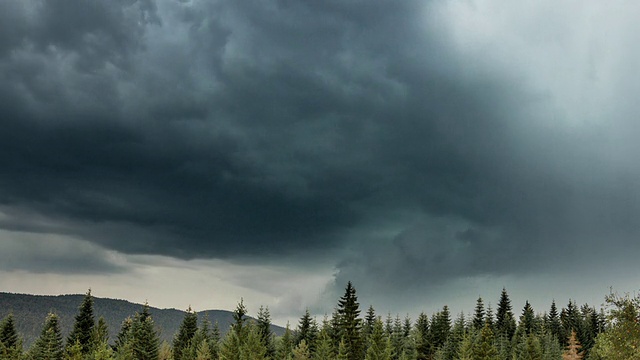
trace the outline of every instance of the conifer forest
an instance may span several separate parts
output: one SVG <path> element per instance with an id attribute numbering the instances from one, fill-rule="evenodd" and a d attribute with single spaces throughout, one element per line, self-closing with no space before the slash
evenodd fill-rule
<path id="1" fill-rule="evenodd" d="M 255 320 L 248 318 L 244 299 L 238 303 L 229 329 L 224 329 L 206 319 L 198 319 L 197 313 L 189 308 L 171 342 L 161 341 L 149 307 L 146 303 L 139 311 L 124 319 L 115 338 L 110 339 L 104 318 L 95 318 L 91 291 L 87 292 L 78 308 L 73 327 L 69 334 L 61 334 L 58 315 L 51 313 L 44 320 L 39 338 L 26 349 L 15 325 L 21 320 L 10 314 L 0 323 L 0 359 L 15 360 L 238 360 L 323 360 L 327 359 L 356 360 L 557 360 L 580 359 L 609 360 L 622 359 L 627 360 L 640 359 L 640 296 L 610 294 L 605 297 L 607 307 L 598 309 L 587 304 L 579 305 L 572 301 L 563 306 L 552 302 L 548 309 L 536 309 L 527 301 L 521 309 L 514 309 L 506 289 L 501 290 L 495 310 L 485 304 L 485 299 L 479 297 L 471 314 L 451 314 L 447 305 L 433 314 L 420 313 L 415 319 L 389 314 L 378 314 L 372 305 L 362 309 L 353 283 L 349 282 L 331 314 L 318 319 L 307 310 L 295 325 L 288 324 L 282 337 L 272 333 L 269 308 L 260 306 Z"/>

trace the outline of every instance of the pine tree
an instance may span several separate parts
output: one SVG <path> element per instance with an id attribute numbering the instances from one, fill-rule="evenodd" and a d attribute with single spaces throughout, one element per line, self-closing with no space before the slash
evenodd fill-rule
<path id="1" fill-rule="evenodd" d="M 235 328 L 232 326 L 229 331 L 224 338 L 221 343 L 219 354 L 220 360 L 240 360 L 240 356 L 241 348 L 242 344 Z M 286 357 L 283 357 L 279 359 L 286 359 Z"/>
<path id="2" fill-rule="evenodd" d="M 416 344 L 417 356 L 417 360 L 425 360 L 430 359 L 432 355 L 430 338 L 429 319 L 427 315 L 423 311 L 418 317 L 415 327 Z"/>
<path id="3" fill-rule="evenodd" d="M 339 333 L 345 342 L 348 360 L 360 360 L 363 356 L 363 345 L 361 335 L 361 323 L 359 305 L 357 301 L 356 291 L 351 282 L 348 282 L 344 296 L 339 299 L 337 310 L 340 318 Z"/>
<path id="4" fill-rule="evenodd" d="M 196 355 L 195 359 L 198 360 L 210 360 L 214 359 L 212 356 L 212 352 L 209 346 L 209 342 L 207 341 L 203 341 L 199 343 L 199 344 L 196 351 Z"/>
<path id="5" fill-rule="evenodd" d="M 431 342 L 433 346 L 434 350 L 442 347 L 446 341 L 449 335 L 451 328 L 451 319 L 449 310 L 446 304 L 441 311 L 436 314 L 431 322 Z"/>
<path id="6" fill-rule="evenodd" d="M 73 346 L 76 342 L 80 344 L 82 354 L 84 355 L 89 353 L 91 349 L 93 332 L 95 324 L 93 305 L 93 299 L 90 288 L 85 295 L 75 319 L 73 330 L 72 330 L 67 339 L 67 347 Z"/>
<path id="7" fill-rule="evenodd" d="M 95 352 L 104 349 L 106 344 L 108 348 L 109 337 L 108 333 L 108 329 L 105 318 L 101 316 L 98 321 L 93 330 L 91 341 L 91 352 Z M 103 354 L 104 356 L 104 352 L 100 352 Z"/>
<path id="8" fill-rule="evenodd" d="M 131 337 L 131 331 L 133 320 L 131 317 L 127 317 L 122 323 L 119 333 L 117 334 L 114 346 L 114 349 L 118 354 L 125 346 L 129 341 Z"/>
<path id="9" fill-rule="evenodd" d="M 268 307 L 260 306 L 257 317 L 257 321 L 262 341 L 267 350 L 267 357 L 272 359 L 275 354 L 275 345 L 273 339 L 273 333 L 271 330 L 271 322 L 270 313 Z"/>
<path id="10" fill-rule="evenodd" d="M 304 315 L 300 318 L 299 323 L 297 330 L 297 334 L 295 340 L 295 345 L 299 344 L 304 340 L 307 346 L 312 353 L 315 341 L 318 331 L 317 326 L 308 309 L 306 309 Z"/>
<path id="11" fill-rule="evenodd" d="M 277 359 L 287 359 L 291 356 L 294 345 L 294 339 L 288 322 L 285 328 L 285 331 L 278 344 L 276 347 L 276 355 Z"/>
<path id="12" fill-rule="evenodd" d="M 474 316 L 472 320 L 472 324 L 475 329 L 479 330 L 483 328 L 485 324 L 485 312 L 484 305 L 483 301 L 481 297 L 478 297 L 476 304 L 474 315 Z"/>
<path id="13" fill-rule="evenodd" d="M 159 360 L 173 360 L 173 354 L 171 345 L 166 341 L 163 341 L 160 346 L 159 351 Z M 215 359 L 217 360 L 217 358 L 210 357 L 207 359 L 201 359 L 204 360 L 211 360 Z"/>
<path id="14" fill-rule="evenodd" d="M 322 327 L 317 338 L 315 348 L 317 349 L 313 355 L 313 360 L 327 360 L 335 358 L 335 353 L 332 340 L 330 334 L 331 331 L 330 326 L 325 314 L 325 318 L 323 321 Z"/>
<path id="15" fill-rule="evenodd" d="M 494 345 L 494 337 L 493 332 L 489 326 L 486 323 L 479 334 L 477 342 L 473 345 L 473 360 L 498 360 L 498 352 Z"/>
<path id="16" fill-rule="evenodd" d="M 310 360 L 311 358 L 311 353 L 308 345 L 305 339 L 302 339 L 296 346 L 293 350 L 292 353 L 292 359 L 295 360 Z"/>
<path id="17" fill-rule="evenodd" d="M 193 311 L 191 307 L 189 306 L 177 333 L 174 338 L 173 343 L 173 355 L 175 360 L 182 360 L 187 358 L 183 356 L 183 353 L 187 352 L 191 346 L 193 337 L 194 337 L 198 329 L 197 320 L 197 313 Z"/>
<path id="18" fill-rule="evenodd" d="M 367 347 L 366 353 L 365 360 L 391 360 L 393 356 L 393 351 L 391 343 L 389 338 L 384 331 L 382 322 L 379 318 L 374 321 L 372 331 L 368 348 Z"/>
<path id="19" fill-rule="evenodd" d="M 19 348 L 20 343 L 18 335 L 15 326 L 14 318 L 11 312 L 2 322 L 0 325 L 0 349 L 2 352 L 13 356 Z"/>
<path id="20" fill-rule="evenodd" d="M 264 360 L 266 355 L 266 348 L 262 342 L 259 328 L 253 323 L 249 323 L 249 325 L 245 327 L 245 331 L 246 335 L 244 341 L 241 345 L 240 350 L 240 360 Z"/>
<path id="21" fill-rule="evenodd" d="M 372 334 L 374 325 L 377 318 L 375 314 L 375 311 L 372 305 L 370 305 L 365 316 L 365 318 L 362 331 L 364 340 L 364 343 L 368 346 L 369 341 L 371 334 Z"/>
<path id="22" fill-rule="evenodd" d="M 132 344 L 132 348 L 133 354 L 136 360 L 157 360 L 159 357 L 159 352 L 160 344 L 159 337 L 157 332 L 149 310 L 149 305 L 145 302 L 142 312 L 136 314 L 133 320 L 131 328 L 131 334 L 129 340 Z"/>
<path id="23" fill-rule="evenodd" d="M 546 326 L 548 332 L 558 340 L 562 338 L 562 326 L 555 302 L 553 299 L 550 309 L 549 313 L 547 314 L 546 321 L 547 325 Z"/>
<path id="24" fill-rule="evenodd" d="M 510 341 L 515 333 L 516 327 L 515 319 L 512 310 L 511 303 L 505 288 L 503 288 L 499 302 L 497 311 L 496 316 L 496 323 L 495 325 L 498 336 L 504 337 Z"/>
<path id="25" fill-rule="evenodd" d="M 35 342 L 30 352 L 31 354 L 31 358 L 35 360 L 62 360 L 64 355 L 63 348 L 63 342 L 59 324 L 59 320 L 58 316 L 52 313 L 49 313 L 45 321 L 40 337 Z"/>
<path id="26" fill-rule="evenodd" d="M 521 328 L 524 333 L 528 335 L 532 333 L 534 329 L 535 316 L 534 311 L 532 307 L 528 301 L 526 301 L 520 319 L 519 327 Z"/>

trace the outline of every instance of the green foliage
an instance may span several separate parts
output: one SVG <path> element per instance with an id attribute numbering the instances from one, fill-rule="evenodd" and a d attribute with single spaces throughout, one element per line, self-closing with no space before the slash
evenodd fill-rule
<path id="1" fill-rule="evenodd" d="M 73 328 L 67 339 L 67 347 L 73 347 L 77 342 L 80 346 L 82 355 L 87 354 L 91 351 L 93 332 L 95 324 L 93 304 L 93 298 L 91 294 L 91 290 L 89 288 L 79 308 L 77 315 L 75 316 L 75 320 Z"/>
<path id="2" fill-rule="evenodd" d="M 192 344 L 192 340 L 198 330 L 197 321 L 197 314 L 189 307 L 186 312 L 177 334 L 175 335 L 173 343 L 173 355 L 175 360 L 185 360 L 190 358 L 182 355 L 188 351 Z"/>
<path id="3" fill-rule="evenodd" d="M 480 330 L 485 324 L 485 312 L 484 305 L 483 301 L 481 297 L 479 297 L 476 302 L 476 306 L 474 312 L 474 316 L 472 320 L 472 325 L 476 330 Z"/>
<path id="4" fill-rule="evenodd" d="M 357 300 L 356 291 L 351 282 L 348 282 L 344 295 L 339 299 L 338 304 L 337 311 L 339 318 L 339 322 L 338 333 L 344 342 L 346 347 L 347 357 L 350 360 L 358 360 L 362 358 L 364 353 L 363 351 L 364 347 L 363 340 L 361 336 L 362 321 L 359 317 L 360 313 L 359 304 Z"/>
<path id="5" fill-rule="evenodd" d="M 246 335 L 244 341 L 240 345 L 240 349 L 239 360 L 262 360 L 266 358 L 266 348 L 262 342 L 259 328 L 255 324 L 251 323 L 245 328 Z"/>
<path id="6" fill-rule="evenodd" d="M 59 320 L 57 315 L 50 313 L 45 320 L 41 335 L 37 340 L 30 351 L 30 357 L 35 360 L 61 360 L 64 354 L 62 337 L 59 326 Z"/>
<path id="7" fill-rule="evenodd" d="M 534 311 L 532 307 L 528 301 L 526 302 L 521 315 L 520 320 L 519 326 L 523 333 L 528 335 L 534 331 L 535 323 L 535 316 Z"/>
<path id="8" fill-rule="evenodd" d="M 0 325 L 0 359 L 16 359 L 22 356 L 22 344 L 17 333 L 16 329 L 13 315 L 10 313 L 2 322 Z"/>
<path id="9" fill-rule="evenodd" d="M 497 311 L 496 316 L 496 322 L 495 327 L 498 336 L 506 337 L 505 338 L 510 341 L 515 333 L 516 328 L 516 324 L 514 316 L 512 310 L 511 303 L 505 288 L 503 288 L 499 302 Z"/>
<path id="10" fill-rule="evenodd" d="M 480 332 L 478 337 L 472 348 L 473 358 L 475 360 L 498 360 L 498 352 L 494 344 L 494 335 L 491 329 L 487 323 Z"/>
<path id="11" fill-rule="evenodd" d="M 612 294 L 606 299 L 609 306 L 611 307 L 609 317 L 609 329 L 605 332 L 599 334 L 595 340 L 595 344 L 591 350 L 589 359 L 598 360 L 616 359 L 635 360 L 640 359 L 640 297 L 631 298 L 627 295 L 622 297 Z"/>
<path id="12" fill-rule="evenodd" d="M 383 325 L 381 319 L 377 318 L 374 322 L 372 328 L 372 332 L 370 338 L 369 345 L 367 349 L 365 359 L 368 360 L 391 360 L 393 357 L 393 347 L 390 339 L 383 329 Z"/>
<path id="13" fill-rule="evenodd" d="M 316 340 L 316 350 L 313 356 L 313 360 L 324 360 L 335 359 L 334 355 L 335 353 L 332 339 L 330 334 L 331 332 L 331 328 L 329 323 L 325 315 L 325 319 L 323 321 L 322 327 Z"/>
<path id="14" fill-rule="evenodd" d="M 311 359 L 311 353 L 308 345 L 307 344 L 306 340 L 302 339 L 296 346 L 293 350 L 292 353 L 292 359 L 295 360 L 307 360 Z"/>
<path id="15" fill-rule="evenodd" d="M 431 322 L 430 333 L 430 339 L 433 349 L 437 350 L 443 346 L 449 336 L 451 329 L 451 319 L 449 309 L 447 305 L 445 305 L 442 310 L 437 313 L 433 318 Z"/>
<path id="16" fill-rule="evenodd" d="M 430 338 L 429 318 L 423 311 L 418 317 L 415 326 L 416 350 L 417 354 L 416 358 L 419 360 L 426 360 L 431 358 L 432 354 L 432 350 Z"/>
<path id="17" fill-rule="evenodd" d="M 275 355 L 275 346 L 273 338 L 274 336 L 271 330 L 271 320 L 270 313 L 268 307 L 260 306 L 257 317 L 257 324 L 260 332 L 262 344 L 266 347 L 267 351 L 266 357 L 271 358 Z"/>
<path id="18" fill-rule="evenodd" d="M 299 344 L 304 341 L 312 352 L 316 347 L 314 346 L 318 331 L 317 325 L 314 319 L 312 318 L 308 309 L 306 309 L 304 315 L 300 318 L 298 327 L 296 333 L 297 333 L 295 341 L 295 344 Z"/>

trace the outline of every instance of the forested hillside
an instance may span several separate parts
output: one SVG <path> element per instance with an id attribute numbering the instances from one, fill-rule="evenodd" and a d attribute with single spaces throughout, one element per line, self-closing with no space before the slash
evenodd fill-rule
<path id="1" fill-rule="evenodd" d="M 59 318 L 59 324 L 61 332 L 65 337 L 73 328 L 74 318 L 85 295 L 70 295 L 50 296 L 4 293 L 0 292 L 0 319 L 4 318 L 11 312 L 16 320 L 16 329 L 23 339 L 25 347 L 29 347 L 40 334 L 44 320 L 49 312 L 55 313 Z M 94 297 L 94 310 L 95 318 L 104 317 L 108 328 L 109 339 L 114 339 L 124 319 L 141 310 L 143 305 L 122 300 Z M 185 311 L 173 309 L 161 309 L 150 307 L 150 312 L 159 331 L 160 339 L 170 341 L 183 319 Z M 232 312 L 223 310 L 205 310 L 197 313 L 199 318 L 208 317 L 212 324 L 218 322 L 222 334 L 226 333 L 233 319 Z M 274 333 L 282 334 L 285 330 L 278 326 L 273 326 Z"/>
<path id="2" fill-rule="evenodd" d="M 62 336 L 62 321 L 55 312 L 57 308 L 43 318 L 39 338 L 30 346 L 24 346 L 18 330 L 27 319 L 19 314 L 34 314 L 24 310 L 36 304 L 35 298 L 25 297 L 24 308 L 5 317 L 0 326 L 0 359 L 139 360 L 324 360 L 328 359 L 357 360 L 558 360 L 578 359 L 599 360 L 640 360 L 640 296 L 633 297 L 611 294 L 606 297 L 607 309 L 597 309 L 587 304 L 579 305 L 572 301 L 560 308 L 553 302 L 547 310 L 538 311 L 527 301 L 520 311 L 513 308 L 506 289 L 499 295 L 496 310 L 486 307 L 483 298 L 478 298 L 473 313 L 453 316 L 446 305 L 434 314 L 421 313 L 414 319 L 387 314 L 379 315 L 371 305 L 363 314 L 354 286 L 349 282 L 342 297 L 338 299 L 334 313 L 319 320 L 306 311 L 292 330 L 288 326 L 280 337 L 275 334 L 271 325 L 268 308 L 261 307 L 255 320 L 247 318 L 243 300 L 232 313 L 229 331 L 222 335 L 219 327 L 192 311 L 171 313 L 180 316 L 179 325 L 170 337 L 159 333 L 158 316 L 167 310 L 152 309 L 147 305 L 140 306 L 116 329 L 111 329 L 99 316 L 100 310 L 107 302 L 102 299 L 94 299 L 89 292 L 83 297 L 50 297 L 61 300 L 58 309 L 64 309 L 75 299 L 78 303 L 68 335 Z M 122 309 L 113 306 L 115 314 L 133 304 L 118 300 L 107 300 L 122 305 Z"/>

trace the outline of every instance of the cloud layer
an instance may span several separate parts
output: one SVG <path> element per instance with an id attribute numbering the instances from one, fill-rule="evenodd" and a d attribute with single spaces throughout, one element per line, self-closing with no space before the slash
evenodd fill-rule
<path id="1" fill-rule="evenodd" d="M 490 0 L 469 2 L 379 1 L 61 1 L 0 2 L 0 122 L 0 186 L 1 226 L 6 237 L 21 233 L 76 238 L 115 253 L 160 255 L 184 259 L 208 258 L 255 263 L 284 262 L 293 269 L 309 263 L 335 267 L 337 285 L 354 278 L 370 293 L 396 291 L 427 287 L 466 277 L 526 274 L 544 271 L 576 272 L 583 261 L 598 262 L 606 255 L 632 265 L 640 229 L 640 169 L 636 161 L 638 71 L 637 26 L 630 15 L 637 4 L 621 1 L 605 8 L 593 0 L 577 7 L 568 3 L 499 4 Z M 102 270 L 120 271 L 115 262 Z M 19 251 L 3 243 L 2 251 Z"/>

